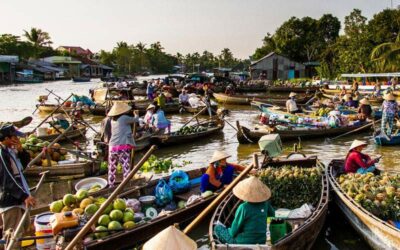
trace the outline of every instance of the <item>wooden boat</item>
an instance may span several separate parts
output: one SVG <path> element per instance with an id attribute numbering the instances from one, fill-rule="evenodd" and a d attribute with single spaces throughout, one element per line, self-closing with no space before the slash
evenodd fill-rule
<path id="1" fill-rule="evenodd" d="M 316 91 L 320 88 L 318 86 L 302 87 L 294 86 L 296 87 L 284 86 L 269 86 L 267 89 L 267 91 L 272 92 L 281 92 L 288 93 L 292 92 L 299 93 L 304 93 L 309 92 L 311 93 Z"/>
<path id="2" fill-rule="evenodd" d="M 332 160 L 328 166 L 327 171 L 330 184 L 331 187 L 334 192 L 334 201 L 343 212 L 346 217 L 355 229 L 373 249 L 399 249 L 400 243 L 400 230 L 369 212 L 351 198 L 347 194 L 343 192 L 339 184 L 335 179 L 343 172 L 344 160 Z"/>
<path id="3" fill-rule="evenodd" d="M 262 92 L 266 92 L 267 90 L 267 86 L 263 85 L 248 85 L 246 86 L 237 86 L 235 89 L 236 92 L 241 93 L 245 93 Z"/>
<path id="4" fill-rule="evenodd" d="M 382 135 L 379 134 L 375 136 L 374 137 L 375 144 L 382 146 L 393 146 L 400 145 L 400 134 L 393 135 L 389 137 Z"/>
<path id="5" fill-rule="evenodd" d="M 57 109 L 60 105 L 56 104 L 37 104 L 36 106 L 40 112 L 45 113 L 50 113 Z M 72 107 L 69 107 L 63 106 L 59 108 L 55 113 L 63 113 L 67 112 L 68 113 L 74 110 L 76 108 Z"/>
<path id="6" fill-rule="evenodd" d="M 184 111 L 188 113 L 191 113 L 196 114 L 201 111 L 201 110 L 205 108 L 205 106 L 200 106 L 193 108 L 195 107 L 187 106 L 183 106 Z M 211 106 L 212 113 L 216 113 L 212 111 L 214 111 L 218 109 L 218 104 L 214 103 L 212 103 Z M 208 116 L 208 110 L 206 109 L 201 113 L 202 115 L 207 114 Z"/>
<path id="7" fill-rule="evenodd" d="M 75 82 L 90 82 L 91 80 L 91 78 L 89 77 L 72 77 L 72 81 Z"/>
<path id="8" fill-rule="evenodd" d="M 192 142 L 196 139 L 209 136 L 210 135 L 217 133 L 223 130 L 224 126 L 224 121 L 219 119 L 217 120 L 198 124 L 200 125 L 207 128 L 207 130 L 205 131 L 199 132 L 192 134 L 182 135 L 178 135 L 177 132 L 173 132 L 170 134 L 160 135 L 156 135 L 152 136 L 152 142 L 159 145 L 168 145 L 179 144 L 188 142 Z"/>
<path id="9" fill-rule="evenodd" d="M 371 105 L 378 105 L 382 104 L 383 100 L 384 101 L 382 96 L 378 97 L 371 96 L 367 99 L 370 101 Z M 322 90 L 323 97 L 330 99 L 332 99 L 336 96 L 333 94 L 328 94 L 324 91 L 326 90 Z"/>
<path id="10" fill-rule="evenodd" d="M 232 193 L 223 200 L 216 209 L 211 219 L 209 226 L 209 233 L 211 245 L 211 249 L 224 250 L 230 249 L 234 250 L 245 249 L 255 249 L 259 250 L 264 249 L 271 249 L 275 250 L 282 249 L 291 249 L 296 250 L 311 249 L 316 239 L 322 228 L 328 211 L 329 193 L 329 185 L 327 175 L 323 172 L 321 184 L 322 186 L 320 200 L 315 206 L 316 208 L 308 218 L 302 219 L 290 219 L 286 220 L 291 224 L 293 228 L 297 227 L 296 229 L 282 238 L 273 245 L 263 244 L 265 245 L 251 245 L 229 244 L 221 243 L 213 233 L 215 223 L 218 221 L 226 225 L 230 225 L 234 219 L 235 211 L 242 201 L 235 197 Z M 309 158 L 305 158 L 303 164 L 303 159 L 300 159 L 293 162 L 289 160 L 275 162 L 270 162 L 265 165 L 279 167 L 283 165 L 290 165 L 302 167 L 306 167 L 319 166 L 324 169 L 324 167 L 315 157 L 311 163 Z"/>
<path id="11" fill-rule="evenodd" d="M 178 209 L 168 214 L 163 215 L 146 222 L 138 223 L 133 229 L 115 233 L 101 239 L 88 241 L 84 243 L 84 249 L 94 249 L 98 250 L 105 249 L 114 249 L 112 248 L 125 249 L 139 244 L 150 238 L 170 225 L 176 223 L 180 224 L 189 221 L 206 208 L 211 201 L 215 199 L 218 193 L 214 193 L 212 196 L 202 199 L 195 203 L 191 204 L 184 208 Z M 155 186 L 157 185 L 158 179 L 154 179 L 145 186 L 137 190 L 133 193 L 123 197 L 126 198 L 137 198 L 143 195 L 153 195 Z M 174 195 L 175 202 L 181 201 L 179 200 L 187 201 L 191 195 L 195 194 L 200 195 L 199 184 L 194 184 L 190 191 L 182 194 Z M 193 184 L 197 182 L 206 169 L 202 168 L 200 169 L 191 170 L 187 172 Z M 168 181 L 169 177 L 163 178 Z"/>
<path id="12" fill-rule="evenodd" d="M 104 105 L 100 104 L 96 104 L 96 105 L 89 107 L 89 111 L 92 115 L 99 116 L 106 116 L 107 107 Z M 171 103 L 166 103 L 165 107 L 163 111 L 168 114 L 175 113 L 179 113 L 180 106 L 178 102 L 173 102 Z M 133 106 L 134 111 L 135 110 L 139 110 L 139 114 L 144 115 L 148 106 L 151 102 L 146 100 L 146 101 L 135 102 Z M 132 101 L 125 101 L 129 104 L 132 105 Z"/>
<path id="13" fill-rule="evenodd" d="M 273 96 L 266 98 L 262 96 L 235 95 L 231 96 L 226 94 L 218 93 L 214 93 L 213 95 L 217 102 L 227 104 L 243 105 L 247 105 L 254 101 L 268 103 L 276 105 L 286 105 L 287 97 L 273 97 Z M 303 104 L 307 102 L 311 97 L 312 99 L 312 95 L 304 95 L 306 96 L 301 96 L 295 101 L 299 104 Z"/>
<path id="14" fill-rule="evenodd" d="M 238 130 L 237 134 L 237 138 L 238 142 L 242 144 L 257 143 L 262 136 L 274 133 L 278 133 L 283 141 L 293 140 L 297 140 L 299 138 L 303 139 L 326 138 L 329 136 L 332 136 L 346 133 L 356 129 L 359 129 L 367 124 L 363 123 L 353 126 L 349 126 L 334 128 L 322 128 L 312 127 L 299 128 L 290 130 L 268 129 L 267 128 L 261 129 L 255 129 L 251 130 L 239 124 L 238 120 L 236 124 Z M 363 128 L 359 131 L 364 131 L 370 129 L 371 125 Z"/>
<path id="15" fill-rule="evenodd" d="M 65 141 L 68 139 L 66 138 L 73 139 L 78 138 L 84 136 L 86 132 L 87 128 L 83 126 L 79 127 L 79 128 L 68 131 L 65 135 L 65 137 L 62 137 L 59 141 Z M 58 137 L 60 135 L 57 133 L 55 134 L 40 136 L 36 137 L 44 141 L 52 141 Z"/>
<path id="16" fill-rule="evenodd" d="M 57 180 L 67 180 L 81 178 L 91 176 L 98 174 L 99 170 L 99 164 L 96 164 L 92 161 L 79 161 L 79 162 L 61 165 L 57 165 L 49 167 L 44 167 L 35 165 L 24 170 L 24 175 L 29 178 L 38 179 L 40 173 L 46 171 L 50 171 L 46 175 L 46 181 Z"/>

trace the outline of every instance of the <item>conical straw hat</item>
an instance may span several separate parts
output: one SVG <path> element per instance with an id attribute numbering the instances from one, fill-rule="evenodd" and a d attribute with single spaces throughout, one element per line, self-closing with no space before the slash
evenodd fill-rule
<path id="1" fill-rule="evenodd" d="M 349 100 L 351 96 L 350 94 L 346 94 L 346 96 L 345 94 L 343 98 L 345 101 L 349 101 Z"/>
<path id="2" fill-rule="evenodd" d="M 360 104 L 366 105 L 370 105 L 370 103 L 368 99 L 367 98 L 363 98 L 360 102 Z"/>
<path id="3" fill-rule="evenodd" d="M 232 156 L 222 151 L 218 151 L 218 150 L 214 152 L 212 157 L 209 163 L 213 163 L 217 161 L 225 159 L 230 157 Z"/>
<path id="4" fill-rule="evenodd" d="M 233 192 L 235 196 L 242 200 L 249 202 L 262 202 L 268 200 L 271 196 L 271 192 L 269 188 L 256 177 L 253 176 L 241 181 L 233 188 Z"/>
<path id="5" fill-rule="evenodd" d="M 191 239 L 173 226 L 169 226 L 169 227 L 165 229 L 156 235 L 144 244 L 142 249 L 145 250 L 193 250 L 197 249 L 197 244 Z"/>
<path id="6" fill-rule="evenodd" d="M 388 101 L 392 101 L 396 99 L 395 98 L 393 94 L 391 93 L 389 93 L 385 95 L 384 98 L 384 99 Z"/>
<path id="7" fill-rule="evenodd" d="M 127 103 L 121 102 L 115 102 L 109 112 L 108 112 L 107 116 L 111 117 L 113 116 L 117 116 L 125 113 L 131 110 L 131 105 L 130 107 Z"/>
<path id="8" fill-rule="evenodd" d="M 291 92 L 289 95 L 289 97 L 293 97 L 297 95 L 295 92 Z"/>
<path id="9" fill-rule="evenodd" d="M 156 106 L 152 104 L 151 104 L 145 109 L 148 110 L 154 108 L 156 108 Z"/>
<path id="10" fill-rule="evenodd" d="M 349 151 L 360 146 L 366 146 L 367 144 L 367 142 L 359 140 L 355 139 L 357 140 L 354 140 L 349 149 Z"/>

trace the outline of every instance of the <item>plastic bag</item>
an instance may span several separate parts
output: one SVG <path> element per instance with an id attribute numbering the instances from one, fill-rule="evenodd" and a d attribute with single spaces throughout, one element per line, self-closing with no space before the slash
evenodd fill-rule
<path id="1" fill-rule="evenodd" d="M 169 184 L 174 194 L 183 193 L 189 190 L 191 186 L 188 174 L 185 172 L 181 170 L 174 170 L 169 180 Z"/>
<path id="2" fill-rule="evenodd" d="M 314 209 L 312 205 L 307 204 L 303 204 L 300 208 L 297 208 L 293 210 L 289 213 L 288 218 L 305 218 L 309 217 Z"/>
<path id="3" fill-rule="evenodd" d="M 164 179 L 160 179 L 155 189 L 155 195 L 156 199 L 155 201 L 156 205 L 160 206 L 164 206 L 172 201 L 173 197 L 173 193 L 172 190 L 165 181 Z"/>

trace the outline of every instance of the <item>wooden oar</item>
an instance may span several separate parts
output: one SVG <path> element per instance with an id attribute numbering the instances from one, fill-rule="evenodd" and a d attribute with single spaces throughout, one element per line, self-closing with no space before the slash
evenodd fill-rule
<path id="1" fill-rule="evenodd" d="M 38 127 L 39 127 L 45 123 L 52 115 L 58 111 L 65 102 L 71 98 L 74 94 L 72 94 L 66 99 L 55 109 L 41 122 L 30 132 L 33 133 L 34 133 Z"/>
<path id="2" fill-rule="evenodd" d="M 332 138 L 327 138 L 328 143 L 329 142 L 335 140 L 344 136 L 346 136 L 355 132 L 357 132 L 364 129 L 369 126 L 373 126 L 375 124 L 381 121 L 381 119 L 379 119 L 379 120 L 369 123 L 363 126 L 353 130 L 345 133 L 336 137 Z"/>
<path id="3" fill-rule="evenodd" d="M 97 222 L 98 218 L 102 215 L 104 211 L 108 206 L 118 195 L 124 188 L 133 177 L 136 173 L 147 160 L 151 155 L 156 148 L 154 144 L 146 153 L 137 164 L 130 172 L 128 175 L 118 186 L 108 198 L 100 207 L 97 211 L 79 232 L 68 245 L 65 249 L 66 250 L 72 250 L 77 243 L 84 237 L 91 228 L 94 223 Z"/>
<path id="4" fill-rule="evenodd" d="M 19 234 L 21 230 L 22 230 L 26 220 L 27 220 L 31 209 L 30 205 L 29 207 L 28 205 L 18 225 L 13 233 L 13 234 L 11 237 L 11 239 L 6 249 L 9 250 L 13 249 L 16 242 L 17 242 L 17 238 L 16 238 Z M 41 177 L 32 195 L 35 195 L 38 191 L 42 184 L 46 175 L 49 171 L 45 171 L 45 172 L 40 173 Z"/>
<path id="5" fill-rule="evenodd" d="M 213 202 L 196 217 L 183 231 L 186 235 L 187 234 L 197 226 L 211 211 L 215 209 L 215 208 L 231 191 L 242 178 L 249 173 L 254 166 L 255 163 L 253 163 L 245 169 L 221 192 Z"/>
<path id="6" fill-rule="evenodd" d="M 208 108 L 206 107 L 204 107 L 201 111 L 196 114 L 187 122 L 180 128 L 183 128 L 184 127 L 192 121 L 198 116 L 205 110 Z"/>

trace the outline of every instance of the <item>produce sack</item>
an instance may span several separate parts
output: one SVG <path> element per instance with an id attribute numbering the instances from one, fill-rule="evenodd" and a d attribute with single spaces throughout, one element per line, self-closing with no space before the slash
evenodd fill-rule
<path id="1" fill-rule="evenodd" d="M 174 194 L 177 194 L 186 192 L 191 189 L 190 188 L 191 186 L 188 174 L 185 172 L 181 170 L 174 170 L 169 180 L 169 185 L 171 188 Z"/>
<path id="2" fill-rule="evenodd" d="M 172 190 L 168 185 L 164 179 L 160 179 L 155 189 L 155 195 L 156 199 L 155 201 L 156 205 L 161 206 L 161 207 L 166 205 L 171 202 L 173 198 L 173 194 Z"/>

